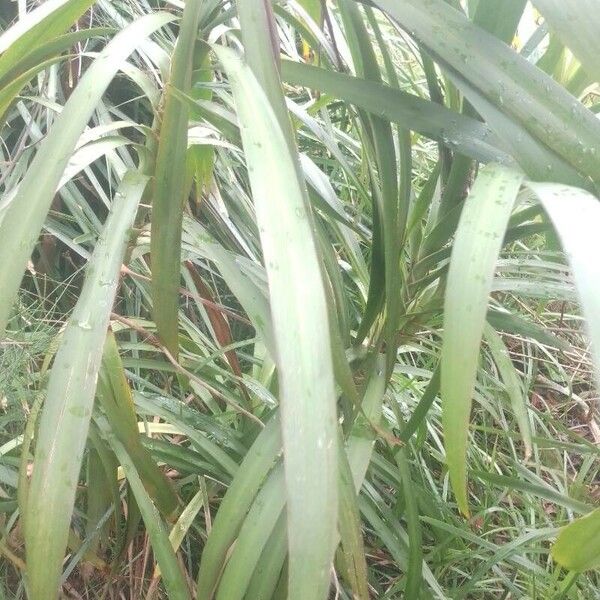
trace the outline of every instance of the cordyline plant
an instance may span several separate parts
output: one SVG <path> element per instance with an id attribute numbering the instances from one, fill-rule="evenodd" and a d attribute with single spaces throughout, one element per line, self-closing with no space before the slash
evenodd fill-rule
<path id="1" fill-rule="evenodd" d="M 63 589 L 94 597 L 125 593 L 138 597 L 244 599 L 594 597 L 600 563 L 600 511 L 593 511 L 600 433 L 592 413 L 579 417 L 600 375 L 600 122 L 596 116 L 600 76 L 599 0 L 534 0 L 533 7 L 524 0 L 128 0 L 47 0 L 4 4 L 1 10 L 0 61 L 0 191 L 0 333 L 5 369 L 0 477 L 4 587 L 20 598 L 51 600 Z M 531 28 L 529 40 L 520 39 L 524 23 Z"/>

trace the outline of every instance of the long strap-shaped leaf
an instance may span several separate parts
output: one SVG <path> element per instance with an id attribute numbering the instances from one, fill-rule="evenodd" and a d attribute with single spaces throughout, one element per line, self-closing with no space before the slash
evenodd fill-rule
<path id="1" fill-rule="evenodd" d="M 594 179 L 598 179 L 600 164 L 600 124 L 593 114 L 550 77 L 495 37 L 471 23 L 461 11 L 455 9 L 443 0 L 373 0 L 374 4 L 386 12 L 425 46 L 437 62 L 452 73 L 459 74 L 475 90 L 576 169 Z"/>
<path id="2" fill-rule="evenodd" d="M 477 368 L 477 361 L 494 268 L 517 192 L 523 180 L 522 175 L 499 166 L 490 166 L 480 174 L 464 207 L 453 248 L 446 290 L 441 374 L 443 418 L 447 463 L 459 507 L 463 513 L 468 514 L 466 479 L 466 452 L 471 401 Z M 558 234 L 574 274 L 577 289 L 592 344 L 596 379 L 600 382 L 600 265 L 597 260 L 600 250 L 597 229 L 600 218 L 600 206 L 596 197 L 583 190 L 562 185 L 527 182 L 527 186 L 537 197 L 549 216 Z M 573 563 L 581 564 L 586 561 L 585 554 L 581 554 Z M 559 546 L 558 555 L 565 556 Z"/>
<path id="3" fill-rule="evenodd" d="M 116 292 L 124 253 L 139 201 L 147 183 L 147 178 L 131 171 L 124 178 L 89 265 L 81 294 L 65 332 L 52 369 L 37 439 L 33 474 L 28 494 L 25 522 L 25 534 L 29 589 L 29 599 L 34 600 L 50 600 L 56 596 L 83 454 L 92 410 L 98 372 L 110 313 Z"/>
<path id="4" fill-rule="evenodd" d="M 356 492 L 360 491 L 370 462 L 376 436 L 373 425 L 378 425 L 382 414 L 382 406 L 386 385 L 386 356 L 382 354 L 377 356 L 374 362 L 372 373 L 366 388 L 361 407 L 361 412 L 357 417 L 353 425 L 347 444 L 348 462 L 351 470 Z"/>
<path id="5" fill-rule="evenodd" d="M 280 423 L 279 417 L 275 415 L 269 421 L 247 453 L 221 504 L 203 552 L 198 575 L 197 594 L 198 600 L 208 600 L 212 597 L 223 568 L 229 548 L 233 543 L 243 523 L 246 514 L 264 479 L 273 466 L 279 454 L 281 446 Z"/>
<path id="6" fill-rule="evenodd" d="M 282 594 L 277 592 L 278 585 L 286 578 L 286 573 L 283 568 L 286 560 L 287 541 L 286 522 L 286 513 L 282 511 L 264 548 L 259 561 L 255 569 L 246 593 L 246 598 L 254 598 L 258 600 L 264 600 L 282 598 Z"/>
<path id="7" fill-rule="evenodd" d="M 519 376 L 510 356 L 508 349 L 500 336 L 489 323 L 486 323 L 484 330 L 484 337 L 498 370 L 511 404 L 515 418 L 518 424 L 522 439 L 525 451 L 525 460 L 528 460 L 532 452 L 532 437 L 531 428 L 527 411 L 527 397 Z"/>
<path id="8" fill-rule="evenodd" d="M 55 62 L 64 60 L 65 56 L 60 56 L 63 52 L 67 51 L 80 41 L 97 36 L 115 33 L 109 28 L 90 28 L 66 34 L 53 39 L 43 45 L 36 39 L 34 49 L 26 55 L 24 59 L 14 64 L 10 62 L 4 72 L 0 63 L 0 123 L 17 95 L 21 90 L 36 74 Z M 0 58 L 1 64 L 6 54 Z"/>
<path id="9" fill-rule="evenodd" d="M 0 77 L 7 70 L 13 67 L 18 61 L 44 43 L 68 30 L 75 21 L 93 4 L 93 0 L 48 0 L 27 14 L 0 36 Z"/>
<path id="10" fill-rule="evenodd" d="M 511 163 L 512 159 L 501 147 L 501 143 L 486 124 L 448 109 L 440 105 L 391 87 L 333 71 L 287 60 L 282 62 L 282 78 L 289 83 L 310 87 L 345 100 L 368 112 L 411 129 L 427 137 L 440 141 L 481 162 L 493 162 Z"/>
<path id="11" fill-rule="evenodd" d="M 120 356 L 116 339 L 112 331 L 108 331 L 105 341 L 101 367 L 99 373 L 97 388 L 97 397 L 103 409 L 111 429 L 116 437 L 126 450 L 136 469 L 147 491 L 161 513 L 168 517 L 172 516 L 178 508 L 178 499 L 170 481 L 158 467 L 152 458 L 149 451 L 143 446 L 138 426 L 131 390 L 128 383 Z"/>
<path id="12" fill-rule="evenodd" d="M 178 356 L 178 319 L 182 222 L 185 197 L 189 190 L 186 173 L 188 109 L 174 94 L 173 89 L 187 91 L 190 85 L 193 55 L 202 0 L 186 0 L 179 36 L 171 63 L 170 80 L 165 92 L 165 105 L 157 153 L 152 206 L 151 245 L 153 304 L 153 315 L 160 338 L 174 356 Z"/>
<path id="13" fill-rule="evenodd" d="M 532 190 L 549 216 L 562 244 L 565 253 L 572 269 L 578 294 L 585 318 L 588 335 L 591 342 L 596 384 L 600 386 L 600 260 L 600 238 L 597 233 L 600 222 L 600 205 L 598 198 L 587 192 L 573 187 L 529 182 L 526 187 Z"/>
<path id="14" fill-rule="evenodd" d="M 464 514 L 468 514 L 466 463 L 465 464 L 470 412 L 480 345 L 483 332 L 495 265 L 515 199 L 523 179 L 522 174 L 497 165 L 490 165 L 481 171 L 465 203 L 452 252 L 445 297 L 443 343 L 441 363 L 442 412 L 447 464 L 453 489 L 460 509 Z"/>
<path id="15" fill-rule="evenodd" d="M 246 591 L 262 552 L 285 506 L 284 475 L 282 465 L 278 464 L 269 475 L 256 497 L 244 521 L 219 584 L 216 600 L 242 600 L 246 595 Z"/>
<path id="16" fill-rule="evenodd" d="M 550 184 L 529 183 L 528 187 L 536 194 L 551 220 L 559 237 L 573 272 L 580 301 L 586 321 L 587 331 L 591 342 L 596 383 L 600 385 L 600 263 L 598 259 L 600 255 L 600 239 L 598 235 L 598 228 L 600 224 L 600 205 L 597 198 L 582 190 Z M 600 567 L 600 510 L 596 510 L 572 523 L 562 530 L 552 551 L 553 557 L 564 567 L 577 571 Z"/>
<path id="17" fill-rule="evenodd" d="M 474 22 L 487 31 L 493 34 L 507 44 L 511 43 L 523 15 L 527 0 L 506 0 L 500 4 L 494 0 L 481 0 L 477 3 L 473 18 Z"/>
<path id="18" fill-rule="evenodd" d="M 368 587 L 368 570 L 366 562 L 365 551 L 362 535 L 360 516 L 357 501 L 358 493 L 355 488 L 355 484 L 345 451 L 340 451 L 340 494 L 339 527 L 341 546 L 341 552 L 337 555 L 342 558 L 345 572 L 353 593 L 353 597 L 357 600 L 368 600 L 369 596 Z"/>
<path id="19" fill-rule="evenodd" d="M 290 598 L 325 598 L 329 584 L 329 574 L 336 534 L 337 493 L 337 440 L 336 401 L 325 291 L 311 220 L 307 195 L 288 124 L 285 131 L 270 102 L 248 66 L 230 51 L 219 49 L 218 54 L 228 73 L 237 107 L 268 279 L 281 395 L 282 428 L 287 492 Z M 252 2 L 247 7 L 251 12 Z"/>
<path id="20" fill-rule="evenodd" d="M 123 445 L 111 434 L 110 427 L 104 419 L 99 419 L 98 423 L 101 429 L 122 466 L 145 525 L 146 530 L 163 579 L 169 600 L 190 600 L 189 589 L 184 575 L 176 557 L 172 542 L 169 537 L 166 527 L 158 511 L 148 495 L 134 464 Z"/>
<path id="21" fill-rule="evenodd" d="M 89 38 L 115 34 L 117 32 L 113 28 L 105 27 L 98 27 L 94 28 L 88 28 L 70 32 L 58 36 L 45 43 L 40 43 L 36 38 L 36 44 L 26 56 L 21 60 L 15 63 L 10 63 L 6 72 L 0 71 L 0 82 L 3 87 L 13 80 L 17 76 L 35 67 L 39 67 L 40 63 L 52 57 L 58 56 L 68 51 L 79 42 Z"/>
<path id="22" fill-rule="evenodd" d="M 598 35 L 600 28 L 600 2 L 596 0 L 534 0 L 534 4 L 557 33 L 565 45 L 569 47 L 581 62 L 584 68 L 596 81 L 600 81 L 600 41 Z"/>
<path id="23" fill-rule="evenodd" d="M 562 529 L 552 549 L 552 556 L 559 564 L 568 569 L 579 572 L 600 567 L 600 509 L 596 509 L 590 513 L 576 520 Z"/>
<path id="24" fill-rule="evenodd" d="M 381 235 L 373 235 L 373 255 L 382 255 L 383 285 L 378 281 L 377 272 L 381 272 L 380 261 L 373 259 L 371 265 L 371 278 L 366 310 L 357 340 L 359 342 L 371 327 L 373 318 L 381 308 L 383 298 L 385 297 L 385 318 L 382 332 L 388 352 L 389 362 L 388 369 L 390 373 L 398 341 L 397 330 L 401 312 L 401 271 L 397 268 L 404 231 L 407 206 L 402 202 L 406 199 L 399 194 L 397 159 L 391 123 L 386 119 L 370 114 L 364 121 L 365 135 L 369 140 L 365 147 L 377 169 L 377 185 L 373 185 L 374 210 L 378 213 L 374 220 Z M 360 10 L 353 0 L 339 0 L 340 13 L 349 42 L 349 48 L 358 72 L 371 84 L 381 84 L 382 78 L 376 55 Z"/>
<path id="25" fill-rule="evenodd" d="M 174 18 L 164 13 L 155 13 L 140 18 L 120 32 L 107 46 L 81 79 L 49 133 L 43 141 L 22 182 L 16 195 L 0 216 L 0 255 L 3 259 L 0 263 L 0 338 L 3 337 L 10 312 L 27 262 L 32 252 L 62 175 L 75 146 L 102 95 L 123 62 L 135 49 L 143 39 Z"/>

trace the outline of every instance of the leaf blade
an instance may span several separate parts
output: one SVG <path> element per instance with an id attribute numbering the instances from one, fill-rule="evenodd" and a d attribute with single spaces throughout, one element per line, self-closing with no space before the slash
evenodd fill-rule
<path id="1" fill-rule="evenodd" d="M 286 477 L 289 551 L 290 555 L 290 598 L 303 598 L 308 592 L 318 598 L 325 597 L 329 584 L 329 568 L 336 538 L 337 488 L 337 440 L 336 401 L 326 298 L 306 190 L 293 140 L 289 136 L 289 119 L 286 113 L 276 112 L 249 67 L 229 51 L 219 48 L 217 54 L 227 70 L 236 103 L 268 278 L 281 393 L 282 431 Z M 302 336 L 298 336 L 289 327 L 290 320 L 301 326 Z M 284 117 L 288 123 L 287 131 L 283 129 Z M 277 197 L 276 203 L 267 199 Z M 295 273 L 291 280 L 287 273 Z"/>
<path id="2" fill-rule="evenodd" d="M 177 359 L 179 346 L 178 335 L 178 309 L 181 262 L 181 239 L 184 202 L 192 183 L 186 172 L 186 163 L 188 116 L 188 106 L 173 93 L 172 88 L 187 92 L 191 84 L 192 62 L 202 3 L 201 0 L 188 0 L 185 4 L 179 36 L 172 59 L 170 79 L 165 94 L 165 105 L 157 151 L 152 204 L 151 245 L 153 316 L 159 336 L 172 355 Z"/>
<path id="3" fill-rule="evenodd" d="M 465 203 L 452 251 L 444 307 L 444 325 L 441 363 L 442 418 L 446 452 L 446 462 L 459 508 L 465 515 L 469 514 L 467 491 L 466 457 L 469 421 L 480 344 L 488 306 L 488 297 L 491 290 L 494 268 L 515 199 L 523 178 L 520 173 L 495 165 L 490 165 L 480 173 Z"/>
<path id="4" fill-rule="evenodd" d="M 75 495 L 92 409 L 96 383 L 110 312 L 117 288 L 120 270 L 130 229 L 133 223 L 138 204 L 147 183 L 147 177 L 130 171 L 123 181 L 115 205 L 107 220 L 103 233 L 96 246 L 81 294 L 65 332 L 53 365 L 37 438 L 33 476 L 29 487 L 25 520 L 25 533 L 30 599 L 39 600 L 56 597 Z"/>
<path id="5" fill-rule="evenodd" d="M 75 89 L 49 133 L 42 142 L 15 196 L 0 215 L 0 255 L 11 256 L 11 260 L 0 262 L 0 284 L 4 290 L 0 300 L 0 337 L 3 337 L 13 303 L 28 259 L 32 252 L 68 160 L 97 103 L 122 63 L 135 49 L 141 39 L 149 35 L 170 21 L 172 17 L 163 13 L 155 13 L 140 18 L 116 35 L 86 72 Z"/>

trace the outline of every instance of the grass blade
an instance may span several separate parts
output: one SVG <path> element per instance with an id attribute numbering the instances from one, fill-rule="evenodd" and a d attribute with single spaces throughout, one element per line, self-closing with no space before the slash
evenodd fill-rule
<path id="1" fill-rule="evenodd" d="M 486 323 L 484 330 L 484 336 L 502 379 L 521 433 L 524 446 L 524 460 L 526 461 L 530 458 L 532 451 L 532 436 L 531 429 L 527 412 L 527 397 L 522 385 L 520 378 L 512 361 L 508 350 L 501 336 L 490 325 Z"/>
<path id="2" fill-rule="evenodd" d="M 280 422 L 278 416 L 274 416 L 269 421 L 248 452 L 221 504 L 203 552 L 198 574 L 197 591 L 198 600 L 210 600 L 213 594 L 222 571 L 228 551 L 242 525 L 246 514 L 264 479 L 273 466 L 281 447 Z"/>
<path id="3" fill-rule="evenodd" d="M 169 540 L 173 547 L 174 552 L 178 551 L 180 546 L 193 523 L 193 522 L 203 505 L 204 499 L 204 490 L 200 489 L 190 501 L 182 512 L 180 516 L 169 534 Z M 151 586 L 156 586 L 162 575 L 160 565 L 157 565 L 154 571 Z"/>
<path id="4" fill-rule="evenodd" d="M 481 162 L 493 161 L 511 164 L 513 160 L 504 152 L 502 144 L 494 135 L 487 125 L 469 117 L 459 114 L 435 103 L 384 85 L 317 67 L 285 60 L 282 63 L 282 78 L 288 83 L 309 87 L 336 96 L 384 119 L 392 121 L 432 139 L 440 141 Z"/>
<path id="5" fill-rule="evenodd" d="M 62 52 L 69 50 L 76 44 L 86 39 L 114 32 L 107 28 L 96 28 L 88 29 L 66 34 L 52 40 L 45 44 L 40 44 L 36 38 L 36 46 L 22 60 L 15 64 L 11 64 L 3 70 L 1 63 L 6 55 L 0 56 L 0 125 L 6 112 L 23 87 L 39 72 L 64 58 L 60 56 Z"/>
<path id="6" fill-rule="evenodd" d="M 582 514 L 590 510 L 590 505 L 562 494 L 546 483 L 535 483 L 512 476 L 506 476 L 491 472 L 475 471 L 471 471 L 472 475 L 490 484 L 505 488 L 509 490 L 517 490 L 525 493 L 534 495 L 567 508 L 576 513 Z"/>
<path id="7" fill-rule="evenodd" d="M 216 596 L 216 600 L 240 600 L 244 598 L 254 570 L 259 562 L 261 554 L 284 508 L 285 501 L 284 472 L 283 467 L 280 462 L 271 472 L 256 497 L 243 523 L 220 582 Z"/>
<path id="8" fill-rule="evenodd" d="M 340 494 L 339 527 L 343 560 L 346 574 L 353 592 L 353 597 L 357 600 L 368 600 L 369 596 L 368 585 L 368 573 L 365 555 L 365 550 L 362 535 L 360 517 L 357 502 L 357 495 L 351 470 L 343 450 L 340 459 Z"/>
<path id="9" fill-rule="evenodd" d="M 245 597 L 257 600 L 276 600 L 275 590 L 279 581 L 282 576 L 282 571 L 287 555 L 286 513 L 282 511 L 274 527 L 268 542 L 265 546 L 255 569 Z"/>
<path id="10" fill-rule="evenodd" d="M 371 458 L 376 435 L 373 425 L 378 426 L 381 418 L 383 401 L 386 387 L 386 363 L 387 359 L 384 354 L 380 354 L 376 358 L 372 373 L 366 389 L 361 407 L 361 411 L 355 420 L 347 444 L 347 455 L 355 486 L 357 492 L 361 489 Z"/>
<path id="11" fill-rule="evenodd" d="M 586 322 L 587 333 L 591 343 L 596 386 L 600 385 L 600 263 L 597 259 L 600 254 L 600 239 L 597 234 L 597 226 L 600 221 L 600 205 L 597 198 L 586 191 L 575 188 L 553 184 L 530 183 L 526 184 L 539 199 L 542 205 L 552 221 L 574 275 L 577 292 Z"/>
<path id="12" fill-rule="evenodd" d="M 501 41 L 470 22 L 463 13 L 442 0 L 432 0 L 426 4 L 418 0 L 404 0 L 399 3 L 392 0 L 373 0 L 375 4 L 387 13 L 427 48 L 433 59 L 452 74 L 459 74 L 468 84 L 502 112 L 577 170 L 593 179 L 597 179 L 600 166 L 600 124 L 593 114 L 549 76 L 515 52 Z M 439 29 L 445 35 L 431 35 Z"/>
<path id="13" fill-rule="evenodd" d="M 397 329 L 401 311 L 401 275 L 398 265 L 401 246 L 403 239 L 408 206 L 403 202 L 407 199 L 399 194 L 397 160 L 391 124 L 388 120 L 369 113 L 367 120 L 369 125 L 364 127 L 366 133 L 370 138 L 371 153 L 373 168 L 376 164 L 378 185 L 373 185 L 373 211 L 377 213 L 377 220 L 380 226 L 381 245 L 379 251 L 384 258 L 385 321 L 383 327 L 383 338 L 388 349 L 389 371 L 397 345 Z M 359 8 L 353 1 L 343 0 L 340 4 L 340 12 L 348 37 L 353 60 L 359 73 L 370 83 L 381 84 L 382 79 L 375 52 L 371 43 Z M 368 304 L 379 306 L 382 300 L 380 283 L 373 278 L 370 284 L 376 288 L 370 291 Z M 367 320 L 361 327 L 361 332 L 370 328 Z M 378 252 L 374 247 L 373 254 Z M 365 312 L 369 312 L 369 305 Z"/>
<path id="14" fill-rule="evenodd" d="M 395 453 L 395 457 L 402 483 L 407 525 L 407 530 L 409 541 L 409 550 L 407 570 L 407 578 L 405 590 L 405 594 L 406 598 L 418 598 L 420 590 L 422 586 L 423 554 L 421 525 L 419 519 L 418 505 L 411 477 L 406 449 L 401 449 Z"/>
<path id="15" fill-rule="evenodd" d="M 142 444 L 131 392 L 125 374 L 114 334 L 110 330 L 106 338 L 97 388 L 97 395 L 114 435 L 126 449 L 135 466 L 138 473 L 153 501 L 164 515 L 168 517 L 174 514 L 178 507 L 178 499 L 170 481 L 162 472 L 153 460 L 148 451 Z"/>
<path id="16" fill-rule="evenodd" d="M 95 0 L 48 0 L 28 13 L 0 36 L 0 78 L 9 69 L 14 67 L 18 62 L 42 44 L 67 31 L 76 20 L 93 4 Z"/>

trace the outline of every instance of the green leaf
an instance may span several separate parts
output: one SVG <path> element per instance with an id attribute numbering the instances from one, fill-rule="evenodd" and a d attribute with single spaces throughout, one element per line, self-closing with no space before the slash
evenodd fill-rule
<path id="1" fill-rule="evenodd" d="M 161 512 L 167 517 L 172 516 L 178 508 L 178 499 L 170 481 L 162 472 L 153 460 L 148 451 L 142 444 L 131 392 L 125 374 L 114 334 L 109 330 L 105 341 L 101 367 L 98 380 L 97 395 L 113 433 L 127 451 L 150 496 Z"/>
<path id="2" fill-rule="evenodd" d="M 123 180 L 104 228 L 89 264 L 86 278 L 76 306 L 62 338 L 60 347 L 54 360 L 36 440 L 34 469 L 28 494 L 25 518 L 25 534 L 29 589 L 29 597 L 33 600 L 48 600 L 57 596 L 58 586 L 87 434 L 92 410 L 98 372 L 109 318 L 119 281 L 119 274 L 129 235 L 140 199 L 147 183 L 147 178 L 130 171 Z"/>
<path id="3" fill-rule="evenodd" d="M 179 564 L 165 524 L 162 520 L 158 511 L 150 499 L 138 474 L 126 450 L 111 433 L 107 423 L 99 419 L 99 424 L 102 431 L 122 466 L 138 507 L 156 559 L 160 568 L 160 572 L 165 585 L 169 600 L 187 600 L 191 599 L 186 579 Z"/>
<path id="4" fill-rule="evenodd" d="M 526 461 L 530 458 L 532 451 L 532 436 L 530 424 L 527 412 L 527 397 L 519 376 L 511 359 L 507 348 L 502 338 L 490 325 L 486 323 L 484 329 L 484 336 L 502 379 L 521 433 L 525 449 L 524 460 Z"/>
<path id="5" fill-rule="evenodd" d="M 89 548 L 92 553 L 97 554 L 100 545 L 108 536 L 109 523 L 101 524 L 104 515 L 111 505 L 112 498 L 111 489 L 113 482 L 108 480 L 106 471 L 99 455 L 96 449 L 90 448 L 88 452 L 86 474 L 87 485 L 86 508 L 86 535 L 89 537 L 94 536 L 96 528 L 100 527 L 99 535 L 95 536 L 92 543 Z M 117 472 L 115 467 L 114 474 L 114 481 L 116 481 Z"/>
<path id="6" fill-rule="evenodd" d="M 431 139 L 441 141 L 462 153 L 482 162 L 496 161 L 510 164 L 514 161 L 503 151 L 503 145 L 495 136 L 486 124 L 452 111 L 432 102 L 382 84 L 320 68 L 286 60 L 282 60 L 282 78 L 288 83 L 305 86 L 327 93 L 351 103 L 366 111 L 386 120 L 398 123 Z"/>
<path id="7" fill-rule="evenodd" d="M 534 0 L 533 3 L 543 15 L 547 21 L 557 33 L 563 43 L 570 48 L 586 70 L 596 81 L 600 81 L 600 44 L 597 33 L 600 27 L 600 21 L 599 6 L 597 0 Z"/>
<path id="8" fill-rule="evenodd" d="M 214 427 L 214 421 L 196 414 L 186 406 L 176 402 L 167 406 L 163 405 L 164 398 L 150 398 L 135 392 L 134 399 L 139 412 L 143 414 L 156 415 L 177 426 L 190 440 L 200 453 L 212 463 L 219 471 L 222 477 L 230 477 L 236 474 L 238 466 L 234 459 L 219 445 L 235 446 L 219 427 Z M 213 437 L 219 440 L 219 444 L 213 441 Z"/>
<path id="9" fill-rule="evenodd" d="M 376 433 L 373 425 L 378 426 L 381 418 L 383 401 L 386 387 L 386 357 L 383 353 L 375 357 L 371 375 L 366 388 L 361 406 L 361 411 L 355 420 L 347 444 L 348 461 L 352 474 L 356 491 L 361 489 L 371 458 L 376 437 Z"/>
<path id="10" fill-rule="evenodd" d="M 600 262 L 597 257 L 600 256 L 600 238 L 597 233 L 597 225 L 600 221 L 600 204 L 595 196 L 583 190 L 555 184 L 529 182 L 527 186 L 538 198 L 551 220 L 573 272 L 577 292 L 586 322 L 586 328 L 591 345 L 596 386 L 600 385 Z"/>
<path id="11" fill-rule="evenodd" d="M 399 439 L 404 442 L 408 442 L 413 435 L 424 421 L 428 412 L 440 390 L 440 369 L 438 365 L 432 374 L 430 381 L 422 395 L 418 405 L 414 410 L 409 420 L 399 435 Z"/>
<path id="12" fill-rule="evenodd" d="M 563 339 L 558 337 L 541 326 L 534 323 L 516 314 L 495 310 L 490 310 L 487 316 L 487 320 L 495 329 L 509 333 L 516 334 L 533 339 L 542 344 L 564 351 L 569 350 L 570 344 Z"/>
<path id="13" fill-rule="evenodd" d="M 395 457 L 402 483 L 402 490 L 404 498 L 407 526 L 409 541 L 409 550 L 407 574 L 405 593 L 405 598 L 418 598 L 422 585 L 422 576 L 423 554 L 421 525 L 419 519 L 418 505 L 412 480 L 410 476 L 410 469 L 407 454 L 407 450 L 401 449 L 395 453 Z"/>
<path id="14" fill-rule="evenodd" d="M 443 344 L 441 362 L 442 411 L 447 465 L 459 508 L 466 516 L 469 512 L 467 494 L 466 455 L 470 413 L 480 346 L 488 305 L 495 265 L 513 206 L 523 178 L 520 173 L 495 165 L 491 165 L 481 171 L 465 203 L 452 252 L 445 297 Z"/>
<path id="15" fill-rule="evenodd" d="M 542 483 L 533 483 L 514 476 L 499 475 L 496 473 L 473 470 L 470 474 L 488 483 L 511 490 L 516 490 L 540 497 L 548 501 L 567 508 L 577 513 L 584 513 L 590 510 L 589 505 L 559 492 L 548 484 L 538 479 Z M 529 473 L 524 469 L 525 474 Z"/>
<path id="16" fill-rule="evenodd" d="M 72 25 L 94 2 L 93 0 L 48 0 L 28 13 L 0 36 L 0 80 L 11 69 L 31 53 L 35 53 L 40 46 L 68 30 Z"/>
<path id="17" fill-rule="evenodd" d="M 377 185 L 373 185 L 373 212 L 377 213 L 376 225 L 380 230 L 382 243 L 379 248 L 373 248 L 373 254 L 382 254 L 384 267 L 385 315 L 383 336 L 388 352 L 389 361 L 388 371 L 391 371 L 393 359 L 397 345 L 397 329 L 402 309 L 401 300 L 401 273 L 398 267 L 399 256 L 404 235 L 408 205 L 406 194 L 399 194 L 397 160 L 391 123 L 384 118 L 369 114 L 365 124 L 365 135 L 369 135 L 370 143 L 365 145 L 368 156 L 372 156 L 371 162 L 377 169 Z M 359 8 L 353 1 L 343 0 L 340 3 L 340 12 L 346 30 L 350 48 L 357 71 L 370 83 L 380 84 L 382 80 L 377 58 Z M 373 278 L 370 285 L 375 290 L 370 290 L 368 302 L 378 307 L 382 297 L 380 282 Z M 368 321 L 361 325 L 361 332 L 368 329 L 370 325 Z M 374 244 L 379 241 L 379 237 L 374 236 Z M 372 264 L 372 269 L 378 266 Z"/>
<path id="18" fill-rule="evenodd" d="M 428 0 L 427 4 L 419 0 L 404 0 L 401 4 L 391 0 L 372 0 L 376 5 L 386 12 L 426 48 L 434 60 L 455 77 L 460 77 L 468 86 L 535 139 L 580 172 L 597 181 L 600 170 L 600 124 L 593 114 L 556 82 L 498 39 L 472 24 L 461 12 L 442 0 Z M 489 123 L 499 136 L 501 131 L 495 124 Z M 557 176 L 549 170 L 548 175 Z M 545 167 L 542 159 L 540 167 Z"/>
<path id="19" fill-rule="evenodd" d="M 60 54 L 68 50 L 78 43 L 89 38 L 115 32 L 108 28 L 96 28 L 92 29 L 85 29 L 63 35 L 42 45 L 36 40 L 37 45 L 20 61 L 14 65 L 10 65 L 2 72 L 0 64 L 0 124 L 7 110 L 23 87 L 38 73 L 61 59 Z M 0 57 L 1 64 L 4 56 Z"/>
<path id="20" fill-rule="evenodd" d="M 216 600 L 240 600 L 244 598 L 254 570 L 258 563 L 263 549 L 267 543 L 284 508 L 285 502 L 284 469 L 280 462 L 271 472 L 256 497 L 245 518 L 221 579 L 216 596 Z"/>
<path id="21" fill-rule="evenodd" d="M 349 580 L 353 593 L 353 597 L 357 600 L 369 600 L 368 579 L 368 573 L 365 555 L 365 551 L 362 534 L 360 516 L 357 503 L 357 495 L 351 470 L 345 454 L 342 449 L 340 460 L 340 492 L 339 527 L 343 557 L 346 575 Z"/>
<path id="22" fill-rule="evenodd" d="M 206 485 L 204 489 L 200 489 L 187 505 L 174 525 L 169 535 L 169 540 L 173 547 L 174 552 L 177 552 L 182 542 L 192 525 L 205 500 L 204 494 L 206 490 Z M 153 575 L 153 583 L 157 581 L 162 575 L 160 565 L 157 565 Z"/>
<path id="23" fill-rule="evenodd" d="M 600 508 L 576 520 L 562 529 L 551 551 L 553 559 L 565 568 L 578 572 L 599 568 L 600 564 Z"/>
<path id="24" fill-rule="evenodd" d="M 322 4 L 322 0 L 299 0 L 300 5 L 317 24 L 321 24 Z"/>
<path id="25" fill-rule="evenodd" d="M 172 16 L 161 13 L 155 13 L 140 18 L 116 35 L 85 73 L 49 132 L 42 142 L 16 194 L 0 214 L 0 256 L 11 256 L 11 260 L 0 261 L 0 285 L 3 291 L 0 301 L 0 338 L 4 336 L 6 325 L 28 260 L 32 252 L 61 178 L 73 150 L 101 97 L 122 63 L 136 48 L 141 40 L 172 20 Z"/>
<path id="26" fill-rule="evenodd" d="M 507 44 L 510 45 L 524 12 L 527 0 L 505 0 L 500 4 L 494 0 L 478 0 L 476 7 L 475 14 L 473 19 L 476 24 L 493 34 Z"/>
<path id="27" fill-rule="evenodd" d="M 181 240 L 184 203 L 191 187 L 191 181 L 186 171 L 186 159 L 188 136 L 188 105 L 184 103 L 172 92 L 173 87 L 187 93 L 190 87 L 195 46 L 202 0 L 188 0 L 185 4 L 179 35 L 171 62 L 170 80 L 167 85 L 164 99 L 165 105 L 160 130 L 153 185 L 151 235 L 151 248 L 153 315 L 159 336 L 172 355 L 177 358 L 179 349 L 178 332 L 178 317 L 181 262 Z"/>
<path id="28" fill-rule="evenodd" d="M 281 572 L 287 557 L 287 542 L 286 519 L 285 511 L 282 511 L 275 525 L 268 541 L 264 548 L 259 561 L 256 566 L 250 583 L 247 590 L 246 597 L 258 600 L 275 600 L 280 597 L 275 594 L 278 583 L 281 579 L 285 579 L 286 574 Z"/>
<path id="29" fill-rule="evenodd" d="M 227 71 L 236 103 L 268 279 L 281 399 L 282 431 L 286 477 L 290 579 L 290 600 L 307 597 L 324 598 L 329 586 L 329 573 L 336 533 L 337 494 L 337 429 L 336 400 L 326 299 L 321 268 L 311 222 L 312 217 L 287 114 L 273 108 L 272 102 L 247 65 L 232 52 L 219 48 L 217 52 Z M 253 6 L 245 4 L 248 21 L 242 20 L 242 27 L 253 18 Z M 301 329 L 302 335 L 289 326 L 291 322 Z"/>
<path id="30" fill-rule="evenodd" d="M 243 523 L 248 510 L 267 474 L 272 468 L 281 449 L 280 420 L 276 414 L 269 421 L 247 453 L 239 469 L 222 501 L 202 555 L 198 576 L 197 589 L 198 600 L 209 600 L 212 596 L 222 572 L 228 551 L 235 539 Z"/>

